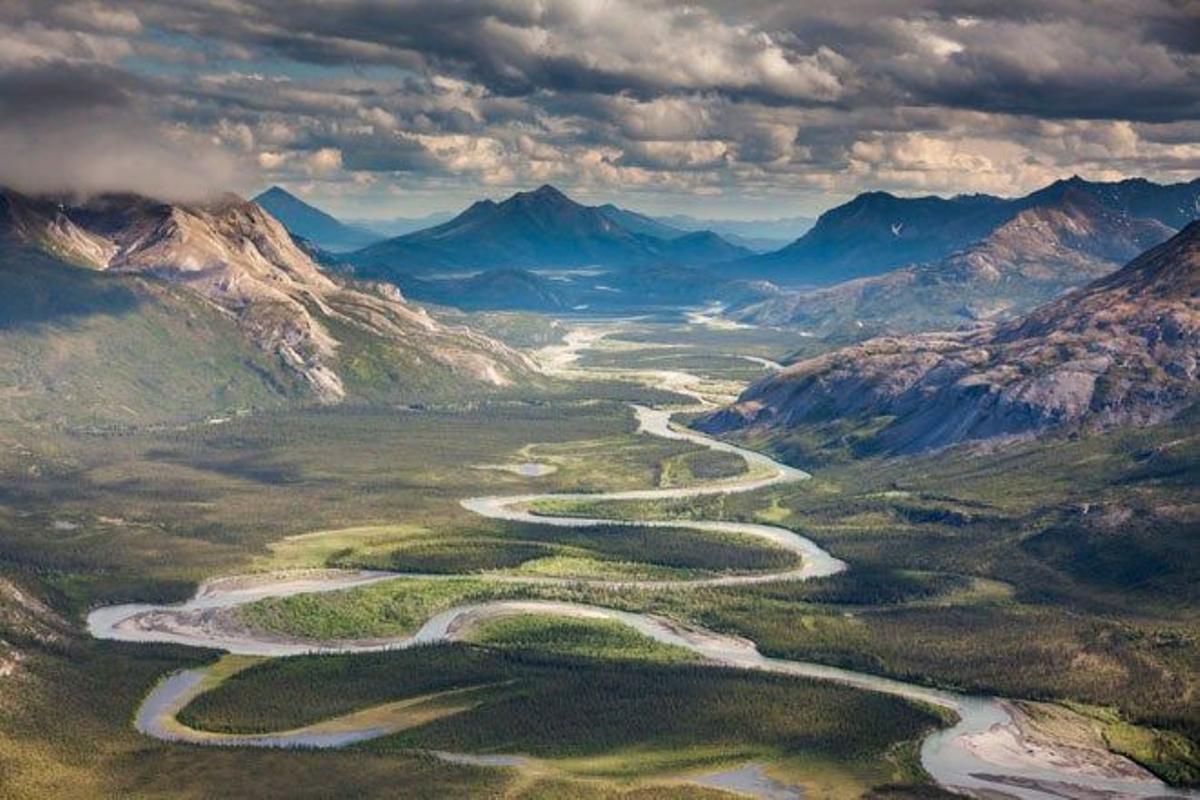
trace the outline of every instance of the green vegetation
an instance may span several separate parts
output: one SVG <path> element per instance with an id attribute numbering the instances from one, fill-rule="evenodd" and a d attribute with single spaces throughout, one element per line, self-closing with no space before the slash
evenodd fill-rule
<path id="1" fill-rule="evenodd" d="M 711 607 L 690 610 L 711 624 L 751 636 L 767 651 L 783 656 L 820 660 L 927 682 L 1018 697 L 1075 700 L 1116 707 L 1133 723 L 1178 733 L 1195 743 L 1200 737 L 1200 628 L 1196 625 L 1200 561 L 1196 558 L 1200 448 L 1194 412 L 1164 426 L 1034 444 L 1013 445 L 993 452 L 963 449 L 918 458 L 857 460 L 824 466 L 813 481 L 758 493 L 669 503 L 577 503 L 570 511 L 590 516 L 698 517 L 772 521 L 797 528 L 854 566 L 846 575 L 791 588 L 751 587 Z M 947 582 L 948 599 L 887 597 L 886 584 L 903 587 L 905 572 L 915 570 Z"/>
<path id="2" fill-rule="evenodd" d="M 579 362 L 580 366 L 607 369 L 654 369 L 683 371 L 715 378 L 750 382 L 766 375 L 765 366 L 737 356 L 720 353 L 708 353 L 684 346 L 665 348 L 645 346 L 637 349 L 619 349 L 591 351 L 584 353 Z M 620 339 L 612 339 L 611 346 L 620 348 Z"/>
<path id="3" fill-rule="evenodd" d="M 464 579 L 444 580 L 405 580 L 368 585 L 355 590 L 266 599 L 239 608 L 236 613 L 240 621 L 261 630 L 317 641 L 341 639 L 398 637 L 413 633 L 430 617 L 438 612 L 459 605 L 485 599 L 521 596 L 518 587 L 490 586 L 480 581 Z"/>
<path id="4" fill-rule="evenodd" d="M 1131 724 L 1113 709 L 1069 702 L 1065 708 L 1057 706 L 1050 707 L 1034 704 L 1026 704 L 1027 710 L 1040 726 L 1051 729 L 1064 726 L 1063 719 L 1067 714 L 1075 715 L 1065 724 L 1088 728 L 1096 742 L 1128 757 L 1175 784 L 1194 785 L 1200 784 L 1200 747 L 1180 734 Z"/>
<path id="5" fill-rule="evenodd" d="M 712 450 L 703 450 L 697 452 L 689 453 L 666 460 L 662 464 L 660 479 L 660 485 L 665 487 L 697 485 L 734 477 L 744 474 L 747 470 L 746 463 L 742 457 L 726 451 Z"/>
<path id="6" fill-rule="evenodd" d="M 717 328 L 661 321 L 654 324 L 646 323 L 621 332 L 615 339 L 656 347 L 668 346 L 682 354 L 706 356 L 720 358 L 735 353 L 782 360 L 786 354 L 814 354 L 829 346 L 820 340 L 797 336 L 795 330 L 772 328 Z"/>
<path id="7" fill-rule="evenodd" d="M 633 417 L 623 404 L 591 399 L 600 396 L 643 401 L 671 395 L 597 383 L 547 400 L 469 402 L 454 407 L 299 409 L 234 417 L 220 424 L 65 432 L 17 425 L 0 426 L 0 584 L 11 579 L 26 597 L 46 603 L 53 621 L 43 624 L 0 591 L 0 662 L 8 666 L 15 648 L 21 658 L 0 693 L 0 767 L 7 794 L 16 797 L 177 796 L 185 784 L 192 796 L 327 797 L 334 793 L 438 798 L 476 796 L 616 798 L 717 797 L 717 793 L 692 787 L 640 786 L 626 789 L 556 777 L 518 777 L 511 771 L 448 765 L 422 756 L 355 752 L 300 753 L 179 747 L 147 740 L 129 726 L 130 714 L 146 691 L 166 672 L 195 662 L 197 651 L 94 642 L 82 631 L 82 613 L 96 604 L 126 601 L 165 601 L 186 598 L 200 578 L 274 566 L 316 566 L 336 562 L 340 550 L 367 538 L 350 533 L 282 541 L 285 536 L 357 525 L 384 539 L 451 530 L 460 536 L 522 538 L 525 534 L 462 511 L 457 500 L 473 493 L 637 486 L 661 459 L 687 452 L 686 446 L 657 451 L 654 440 L 633 436 Z M 625 454 L 602 469 L 581 459 L 542 479 L 466 469 L 465 464 L 506 462 L 530 442 L 553 443 L 577 440 L 589 441 L 588 452 L 602 462 L 611 449 Z M 403 534 L 391 529 L 394 519 L 407 521 Z M 640 458 L 631 443 L 647 445 Z"/>
<path id="8" fill-rule="evenodd" d="M 0 683 L 0 774 L 14 797 L 396 795 L 411 797 L 717 797 L 702 789 L 646 783 L 680 771 L 763 759 L 824 796 L 933 797 L 916 764 L 915 741 L 932 718 L 901 703 L 832 687 L 654 661 L 663 655 L 625 630 L 561 620 L 505 619 L 477 629 L 480 644 L 371 655 L 272 660 L 239 673 L 187 709 L 187 720 L 220 730 L 262 730 L 456 686 L 489 686 L 479 708 L 367 747 L 336 753 L 267 752 L 184 747 L 149 741 L 129 728 L 131 709 L 162 674 L 206 657 L 191 650 L 93 642 L 82 632 L 82 613 L 100 603 L 181 599 L 204 577 L 280 567 L 348 566 L 478 575 L 458 580 L 406 580 L 250 608 L 253 623 L 317 638 L 400 635 L 449 605 L 496 597 L 563 599 L 654 613 L 753 638 L 767 654 L 832 663 L 937 685 L 1045 701 L 1089 703 L 1108 743 L 1173 781 L 1195 782 L 1200 727 L 1199 439 L 1195 414 L 1156 428 L 915 458 L 868 458 L 840 430 L 801 430 L 808 444 L 751 443 L 829 456 L 813 481 L 756 492 L 660 503 L 577 503 L 569 510 L 591 516 L 758 521 L 793 527 L 852 564 L 850 572 L 821 580 L 679 591 L 572 586 L 519 587 L 487 579 L 494 572 L 581 577 L 684 577 L 787 568 L 794 558 L 759 541 L 671 528 L 572 529 L 485 521 L 458 506 L 462 496 L 539 491 L 589 492 L 685 484 L 739 474 L 745 463 L 691 445 L 638 436 L 625 401 L 669 401 L 673 395 L 626 384 L 550 384 L 531 395 L 330 409 L 276 408 L 288 387 L 219 383 L 241 343 L 208 340 L 202 310 L 159 321 L 155 337 L 183 337 L 217 351 L 209 378 L 158 397 L 120 364 L 133 364 L 112 319 L 146 337 L 144 308 L 98 294 L 120 314 L 54 311 L 54 336 L 69 353 L 125 347 L 109 377 L 96 361 L 70 367 L 82 382 L 62 390 L 62 409 L 102 409 L 86 426 L 63 427 L 48 409 L 29 406 L 19 388 L 58 364 L 32 345 L 39 320 L 23 319 L 4 336 L 9 373 L 0 427 L 0 667 L 16 666 Z M 777 355 L 789 348 L 781 332 L 696 330 L 648 325 L 628 337 L 686 345 L 671 362 L 702 359 L 717 378 L 754 365 L 722 361 L 722 351 Z M 525 772 L 447 765 L 412 752 L 425 747 L 529 754 L 555 760 L 556 770 Z M 254 407 L 260 410 L 213 424 L 146 425 L 184 411 Z M 553 463 L 559 471 L 536 479 L 468 466 L 519 461 Z M 31 285 L 30 308 L 93 297 L 86 283 L 60 292 Z M 639 366 L 638 350 L 611 357 L 619 368 Z M 131 415 L 118 409 L 130 393 L 148 400 Z M 363 361 L 364 379 L 387 362 Z"/>
<path id="9" fill-rule="evenodd" d="M 650 661 L 662 663 L 675 663 L 697 660 L 696 656 L 689 650 L 659 643 L 632 630 L 627 626 L 611 620 L 581 619 L 524 614 L 485 620 L 477 624 L 467 633 L 470 641 L 493 647 L 582 658 Z"/>
<path id="10" fill-rule="evenodd" d="M 42 255 L 0 248 L 0 421 L 98 426 L 150 424 L 173 419 L 189 419 L 241 409 L 278 407 L 303 390 L 273 356 L 262 352 L 229 325 L 217 311 L 188 292 L 142 278 L 105 276 L 88 269 L 69 267 Z"/>
<path id="11" fill-rule="evenodd" d="M 660 459 L 688 451 L 686 445 L 659 451 L 650 438 L 632 435 L 634 423 L 627 406 L 607 403 L 492 403 L 472 407 L 431 409 L 356 408 L 294 410 L 235 417 L 221 424 L 94 432 L 54 433 L 23 427 L 0 427 L 0 531 L 0 561 L 19 571 L 37 572 L 57 607 L 73 614 L 100 602 L 181 599 L 199 579 L 267 564 L 267 544 L 305 531 L 383 525 L 399 519 L 416 529 L 487 538 L 505 529 L 460 508 L 459 498 L 484 492 L 629 488 L 656 469 Z M 564 461 L 556 474 L 536 479 L 465 468 L 468 464 L 503 462 L 531 441 L 555 447 L 574 436 L 587 440 L 586 450 L 602 463 L 609 452 L 622 455 L 604 468 L 583 458 Z M 305 566 L 323 566 L 333 553 Z"/>
<path id="12" fill-rule="evenodd" d="M 423 800 L 486 797 L 540 798 L 551 796 L 598 800 L 721 800 L 717 793 L 686 786 L 642 785 L 625 788 L 555 776 L 522 776 L 511 770 L 453 765 L 419 753 L 374 752 L 367 750 L 311 751 L 189 747 L 155 742 L 136 732 L 129 723 L 130 712 L 164 672 L 195 662 L 196 652 L 149 646 L 113 646 L 81 641 L 56 654 L 30 654 L 17 674 L 5 678 L 5 691 L 0 693 L 0 768 L 5 798 L 223 797 L 320 800 L 334 796 L 387 797 L 400 795 Z M 328 676 L 329 695 L 342 696 L 359 685 L 343 664 Z M 394 683 L 402 672 L 389 665 L 384 678 Z M 288 664 L 287 660 L 262 665 Z"/>
<path id="13" fill-rule="evenodd" d="M 562 631 L 579 646 L 603 654 L 604 664 L 542 652 L 540 645 L 549 641 L 550 623 L 519 618 L 489 624 L 484 637 L 504 637 L 504 646 L 533 644 L 538 651 L 508 651 L 453 645 L 358 656 L 318 656 L 271 660 L 238 673 L 186 709 L 182 718 L 188 725 L 211 730 L 258 731 L 303 725 L 351 710 L 448 688 L 494 685 L 476 708 L 364 746 L 374 752 L 406 753 L 415 748 L 466 752 L 519 753 L 552 760 L 564 773 L 626 779 L 718 767 L 747 760 L 802 759 L 844 773 L 844 780 L 868 785 L 892 780 L 898 767 L 891 755 L 901 743 L 916 740 L 937 721 L 932 715 L 894 699 L 820 683 L 661 661 L 662 652 L 641 644 L 631 652 L 651 655 L 654 661 L 611 660 L 630 646 L 625 634 L 615 637 L 602 627 L 585 632 L 576 624 Z"/>
<path id="14" fill-rule="evenodd" d="M 564 323 L 540 314 L 511 311 L 491 311 L 467 312 L 448 307 L 436 307 L 431 310 L 438 319 L 448 324 L 465 325 L 520 349 L 536 349 L 561 342 L 568 328 Z"/>
<path id="15" fill-rule="evenodd" d="M 457 574 L 503 570 L 581 578 L 585 574 L 565 567 L 587 565 L 587 576 L 618 569 L 626 573 L 631 565 L 656 570 L 656 574 L 685 578 L 709 575 L 779 570 L 800 565 L 797 556 L 755 537 L 677 528 L 649 528 L 633 526 L 602 526 L 577 529 L 535 525 L 498 523 L 485 528 L 464 527 L 438 530 L 412 525 L 377 526 L 306 534 L 269 545 L 273 555 L 261 562 L 264 569 L 311 567 L 369 568 L 421 574 Z M 551 564 L 561 565 L 563 569 L 550 569 Z"/>
<path id="16" fill-rule="evenodd" d="M 537 557 L 519 563 L 555 556 L 582 558 L 599 562 L 637 563 L 670 568 L 691 576 L 781 570 L 799 565 L 799 559 L 789 552 L 751 536 L 703 532 L 680 528 L 658 528 L 607 526 L 576 529 L 544 526 L 523 525 L 509 527 L 496 542 L 501 546 L 535 549 Z M 422 571 L 405 567 L 409 566 L 406 552 L 402 549 L 390 557 L 390 566 L 401 571 Z M 470 543 L 451 540 L 445 544 L 450 571 L 460 571 L 453 562 L 457 545 L 464 544 L 469 555 Z M 363 561 L 361 565 L 370 566 L 373 562 Z"/>
<path id="17" fill-rule="evenodd" d="M 1137 726 L 1118 720 L 1108 724 L 1104 731 L 1105 742 L 1114 751 L 1125 755 L 1159 775 L 1169 782 L 1178 785 L 1200 785 L 1200 746 L 1180 734 Z"/>

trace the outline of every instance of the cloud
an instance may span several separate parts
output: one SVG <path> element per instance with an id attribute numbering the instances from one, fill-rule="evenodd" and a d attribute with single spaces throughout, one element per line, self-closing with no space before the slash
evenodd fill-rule
<path id="1" fill-rule="evenodd" d="M 12 175 L 35 184 L 205 192 L 255 180 L 312 185 L 315 197 L 393 203 L 412 198 L 449 197 L 440 206 L 462 204 L 481 194 L 552 181 L 588 197 L 633 192 L 649 201 L 690 196 L 759 203 L 778 213 L 819 210 L 859 191 L 1020 193 L 1063 175 L 1143 175 L 1160 180 L 1191 179 L 1200 162 L 1200 17 L 1190 3 L 1171 0 L 1011 0 L 1004 4 L 935 0 L 843 0 L 827 3 L 636 0 L 338 0 L 336 14 L 324 0 L 143 0 L 136 4 L 91 0 L 10 0 L 0 6 L 0 145 L 0 181 Z M 10 157 L 19 147 L 33 148 L 28 165 Z M 41 152 L 60 147 L 72 152 L 60 162 Z M 146 169 L 131 167 L 139 150 Z"/>
<path id="2" fill-rule="evenodd" d="M 343 163 L 343 156 L 341 150 L 331 147 L 323 147 L 311 153 L 306 160 L 307 167 L 316 175 L 327 175 L 341 168 Z"/>
<path id="3" fill-rule="evenodd" d="M 191 133 L 182 130 L 162 127 L 152 121 L 110 114 L 81 113 L 58 116 L 51 120 L 24 123 L 21 127 L 0 123 L 0 184 L 28 193 L 89 195 L 110 192 L 133 192 L 165 200 L 194 200 L 239 188 L 247 176 L 232 157 Z"/>
<path id="4" fill-rule="evenodd" d="M 0 72 L 0 183 L 28 193 L 81 194 L 128 191 L 171 200 L 197 199 L 235 188 L 248 176 L 245 170 L 207 136 L 145 114 L 136 98 L 141 82 L 105 68 L 50 62 L 38 66 Z"/>
<path id="5" fill-rule="evenodd" d="M 141 31 L 143 27 L 139 18 L 135 13 L 127 8 L 122 8 L 92 0 L 80 0 L 59 5 L 54 10 L 55 17 L 69 24 L 74 23 L 86 28 L 108 33 L 135 34 Z"/>
<path id="6" fill-rule="evenodd" d="M 243 0 L 234 12 L 212 3 L 207 14 L 160 1 L 145 4 L 144 17 L 163 27 L 172 27 L 317 64 L 382 64 L 409 69 L 462 75 L 500 94 L 525 93 L 549 86 L 574 91 L 630 92 L 644 95 L 679 89 L 738 92 L 792 101 L 828 102 L 843 95 L 851 65 L 830 46 L 801 47 L 786 34 L 761 30 L 749 22 L 731 22 L 704 7 L 652 0 L 564 0 L 555 3 L 484 0 L 447 3 L 442 0 L 413 0 L 392 6 L 366 1 L 341 3 L 336 14 L 316 0 Z"/>

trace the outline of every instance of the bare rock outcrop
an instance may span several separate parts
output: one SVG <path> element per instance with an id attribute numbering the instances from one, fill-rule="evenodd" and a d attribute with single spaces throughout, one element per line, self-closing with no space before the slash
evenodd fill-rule
<path id="1" fill-rule="evenodd" d="M 781 429 L 843 417 L 877 421 L 874 439 L 885 452 L 911 452 L 1003 436 L 1018 437 L 1127 424 L 1143 425 L 1165 420 L 1197 400 L 1197 362 L 1200 357 L 1200 222 L 1194 222 L 1173 238 L 1138 257 L 1122 269 L 1008 324 L 978 331 L 874 339 L 794 365 L 750 387 L 735 404 L 699 420 L 698 427 L 714 433 L 748 428 Z"/>
<path id="2" fill-rule="evenodd" d="M 226 313 L 262 349 L 276 354 L 286 366 L 303 377 L 319 401 L 339 403 L 348 394 L 339 358 L 343 345 L 334 328 L 377 339 L 403 353 L 408 364 L 433 363 L 469 381 L 502 387 L 535 368 L 525 356 L 495 340 L 464 328 L 442 325 L 391 287 L 366 283 L 349 285 L 328 277 L 275 219 L 257 205 L 230 194 L 203 204 L 173 205 L 131 195 L 104 196 L 76 205 L 0 191 L 0 216 L 5 240 L 37 248 L 63 260 L 102 271 L 141 274 L 188 287 Z"/>

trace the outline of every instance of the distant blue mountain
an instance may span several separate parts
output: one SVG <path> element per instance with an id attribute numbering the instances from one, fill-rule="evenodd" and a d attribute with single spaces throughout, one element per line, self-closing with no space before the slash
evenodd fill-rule
<path id="1" fill-rule="evenodd" d="M 702 265 L 736 260 L 750 255 L 750 250 L 731 244 L 710 231 L 691 234 L 658 224 L 649 218 L 609 206 L 595 207 L 579 204 L 548 184 L 533 191 L 517 193 L 500 203 L 481 200 L 447 223 L 369 246 L 346 257 L 362 277 L 385 278 L 399 274 L 413 274 L 466 269 L 550 268 L 596 266 L 617 267 L 671 263 Z"/>
<path id="2" fill-rule="evenodd" d="M 352 226 L 369 230 L 380 235 L 378 239 L 392 238 L 439 225 L 452 219 L 456 214 L 448 211 L 440 211 L 417 217 L 396 217 L 384 219 L 348 219 L 346 223 Z"/>
<path id="3" fill-rule="evenodd" d="M 936 262 L 978 241 L 1025 210 L 1054 201 L 1068 191 L 1089 196 L 1107 210 L 1132 217 L 1155 220 L 1177 231 L 1200 214 L 1200 180 L 1164 186 L 1140 178 L 1113 183 L 1090 182 L 1077 177 L 1054 183 L 1027 196 L 1009 199 L 986 195 L 904 198 L 881 192 L 868 192 L 824 213 L 810 231 L 782 249 L 743 260 L 736 270 L 741 274 L 794 285 L 825 285 L 886 272 L 905 265 Z"/>
<path id="4" fill-rule="evenodd" d="M 773 219 L 740 220 L 699 218 L 683 214 L 654 217 L 655 222 L 685 231 L 711 230 L 731 242 L 758 252 L 767 252 L 779 249 L 808 231 L 815 222 L 814 218 L 802 216 L 784 217 Z"/>
<path id="5" fill-rule="evenodd" d="M 282 223 L 289 233 L 313 243 L 326 251 L 341 252 L 358 249 L 381 240 L 385 237 L 367 229 L 346 224 L 325 212 L 307 203 L 280 187 L 274 186 L 254 197 L 253 201 Z"/>

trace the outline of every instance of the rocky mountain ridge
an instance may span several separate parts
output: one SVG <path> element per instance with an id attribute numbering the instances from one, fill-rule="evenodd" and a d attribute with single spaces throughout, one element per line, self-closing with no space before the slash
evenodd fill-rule
<path id="1" fill-rule="evenodd" d="M 112 274 L 139 274 L 189 289 L 223 311 L 261 350 L 272 353 L 307 382 L 317 400 L 336 403 L 346 397 L 344 337 L 361 338 L 384 345 L 414 369 L 430 364 L 465 381 L 500 387 L 535 369 L 526 357 L 498 342 L 464 328 L 449 328 L 408 302 L 394 287 L 370 284 L 348 285 L 327 276 L 277 221 L 256 204 L 231 195 L 201 204 L 167 204 L 136 196 L 103 196 L 78 205 L 60 200 L 31 198 L 7 190 L 0 194 L 0 237 L 8 247 L 32 248 L 69 263 Z"/>
<path id="2" fill-rule="evenodd" d="M 850 338 L 944 328 L 1016 316 L 1066 291 L 1112 272 L 1138 254 L 1170 237 L 1175 230 L 1157 219 L 1137 217 L 1112 210 L 1086 192 L 1069 188 L 1025 209 L 980 240 L 935 263 L 906 267 L 812 291 L 789 291 L 737 310 L 732 315 L 741 322 L 772 325 L 797 325 L 815 333 Z"/>
<path id="3" fill-rule="evenodd" d="M 677 262 L 704 264 L 731 261 L 750 255 L 748 250 L 729 243 L 712 233 L 682 233 L 665 238 L 650 233 L 655 223 L 648 219 L 633 224 L 633 231 L 620 222 L 641 215 L 577 203 L 552 186 L 545 185 L 535 190 L 517 193 L 499 203 L 489 200 L 478 201 L 449 222 L 373 245 L 346 256 L 361 277 L 377 278 L 463 269 L 555 268 L 596 266 L 621 267 Z"/>
<path id="4" fill-rule="evenodd" d="M 743 274 L 774 280 L 790 286 L 820 286 L 877 275 L 905 266 L 938 262 L 980 241 L 1027 209 L 1057 203 L 1067 194 L 1085 196 L 1115 215 L 1156 221 L 1176 231 L 1200 215 L 1200 178 L 1187 183 L 1161 185 L 1140 178 L 1113 182 L 1091 182 L 1075 176 L 1052 184 L 1022 197 L 1004 198 L 988 195 L 961 195 L 953 197 L 898 197 L 885 192 L 867 192 L 822 214 L 810 231 L 782 249 L 743 260 L 736 265 Z"/>
<path id="5" fill-rule="evenodd" d="M 790 430 L 844 419 L 858 424 L 863 448 L 873 452 L 907 453 L 992 438 L 1058 434 L 1122 424 L 1148 425 L 1168 418 L 1196 402 L 1200 361 L 1200 222 L 1193 222 L 1173 238 L 1141 255 L 1120 270 L 1039 308 L 1022 319 L 982 331 L 874 339 L 796 364 L 750 387 L 734 405 L 703 418 L 697 425 L 710 432 L 752 431 L 785 437 Z"/>

